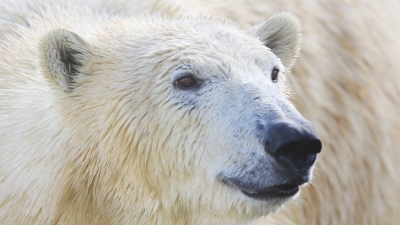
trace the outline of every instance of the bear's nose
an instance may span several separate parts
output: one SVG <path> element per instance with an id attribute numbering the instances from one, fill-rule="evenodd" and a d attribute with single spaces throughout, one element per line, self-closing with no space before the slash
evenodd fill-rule
<path id="1" fill-rule="evenodd" d="M 296 171 L 307 171 L 315 162 L 317 154 L 321 151 L 322 145 L 311 126 L 296 125 L 289 123 L 277 123 L 269 126 L 267 134 L 268 140 L 265 144 L 265 150 L 279 163 Z"/>

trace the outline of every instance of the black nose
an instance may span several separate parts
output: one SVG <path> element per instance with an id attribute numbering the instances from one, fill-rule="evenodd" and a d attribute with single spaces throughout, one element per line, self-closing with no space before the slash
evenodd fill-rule
<path id="1" fill-rule="evenodd" d="M 314 163 L 317 155 L 321 150 L 322 146 L 321 141 L 317 137 L 311 125 L 301 125 L 286 123 L 276 123 L 268 127 L 267 137 L 267 141 L 265 144 L 265 150 L 279 162 L 280 164 L 298 171 L 308 170 Z"/>

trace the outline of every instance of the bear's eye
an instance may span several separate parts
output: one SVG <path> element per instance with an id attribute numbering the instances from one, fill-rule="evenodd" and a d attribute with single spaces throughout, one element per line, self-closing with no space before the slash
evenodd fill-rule
<path id="1" fill-rule="evenodd" d="M 278 80 L 279 69 L 278 69 L 275 67 L 274 67 L 271 73 L 271 79 L 274 83 L 275 82 Z"/>
<path id="2" fill-rule="evenodd" d="M 185 76 L 178 78 L 175 83 L 178 88 L 185 90 L 195 88 L 199 86 L 199 82 L 192 76 L 194 75 L 185 75 Z"/>

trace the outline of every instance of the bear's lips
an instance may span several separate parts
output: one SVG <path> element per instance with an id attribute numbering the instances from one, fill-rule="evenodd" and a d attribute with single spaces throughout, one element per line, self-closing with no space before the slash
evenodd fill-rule
<path id="1" fill-rule="evenodd" d="M 294 196 L 299 190 L 299 185 L 297 184 L 281 184 L 283 185 L 278 185 L 259 190 L 241 190 L 243 194 L 251 198 L 259 200 L 268 200 L 272 198 L 282 198 Z"/>

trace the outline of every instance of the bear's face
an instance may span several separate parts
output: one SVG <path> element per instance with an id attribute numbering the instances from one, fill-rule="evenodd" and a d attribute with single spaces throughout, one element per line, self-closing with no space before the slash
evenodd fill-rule
<path id="1" fill-rule="evenodd" d="M 301 116 L 287 99 L 286 70 L 291 65 L 298 50 L 298 25 L 292 17 L 285 14 L 273 18 L 249 31 L 242 31 L 233 24 L 212 19 L 192 19 L 188 20 L 156 19 L 143 25 L 131 19 L 120 19 L 105 25 L 92 40 L 85 41 L 73 33 L 63 30 L 57 30 L 47 36 L 42 43 L 44 64 L 52 78 L 71 102 L 69 115 L 74 115 L 71 120 L 85 132 L 79 138 L 85 140 L 85 145 L 96 146 L 99 155 L 96 167 L 105 168 L 117 183 L 125 183 L 125 197 L 131 201 L 126 207 L 145 201 L 160 203 L 165 210 L 182 210 L 186 212 L 207 211 L 218 214 L 234 211 L 237 215 L 247 214 L 246 218 L 266 214 L 297 194 L 298 186 L 311 180 L 312 167 L 321 146 L 310 123 Z M 115 189 L 100 178 L 98 182 L 98 193 L 110 193 Z M 143 199 L 130 193 L 144 193 Z"/>

